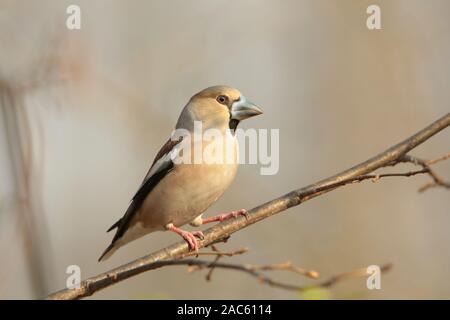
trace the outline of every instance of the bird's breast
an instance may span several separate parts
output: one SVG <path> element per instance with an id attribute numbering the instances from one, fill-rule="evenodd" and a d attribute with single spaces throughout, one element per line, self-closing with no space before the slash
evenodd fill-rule
<path id="1" fill-rule="evenodd" d="M 163 226 L 170 223 L 180 226 L 190 222 L 214 203 L 220 197 L 233 181 L 237 171 L 238 150 L 237 141 L 232 141 L 232 149 L 228 150 L 226 158 L 220 159 L 217 157 L 225 157 L 210 144 L 206 144 L 208 155 L 208 162 L 196 163 L 181 163 L 174 166 L 173 170 L 168 173 L 150 193 L 145 200 L 139 213 L 140 219 L 146 227 L 154 228 Z"/>

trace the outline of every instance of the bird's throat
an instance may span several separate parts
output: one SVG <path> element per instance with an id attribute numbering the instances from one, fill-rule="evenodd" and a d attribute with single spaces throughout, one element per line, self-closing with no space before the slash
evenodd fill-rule
<path id="1" fill-rule="evenodd" d="M 240 121 L 235 119 L 230 119 L 229 122 L 229 127 L 232 133 L 234 134 L 236 129 L 239 124 Z"/>

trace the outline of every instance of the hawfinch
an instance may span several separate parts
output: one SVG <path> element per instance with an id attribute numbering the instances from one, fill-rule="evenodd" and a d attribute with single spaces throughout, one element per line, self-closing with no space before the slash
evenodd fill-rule
<path id="1" fill-rule="evenodd" d="M 111 226 L 107 232 L 117 228 L 111 243 L 102 254 L 98 261 L 107 259 L 120 247 L 153 231 L 168 230 L 176 233 L 183 237 L 193 251 L 199 249 L 197 237 L 202 238 L 203 234 L 199 231 L 189 232 L 179 228 L 187 223 L 196 226 L 216 221 L 222 221 L 248 213 L 244 209 L 203 219 L 201 214 L 216 201 L 230 185 L 236 174 L 238 163 L 238 142 L 234 133 L 240 121 L 262 113 L 261 109 L 247 99 L 236 89 L 225 86 L 214 86 L 205 89 L 194 95 L 181 112 L 174 133 L 157 154 L 148 172 L 123 217 Z M 183 132 L 180 136 L 176 137 L 176 132 Z M 210 137 L 214 132 L 214 140 Z"/>

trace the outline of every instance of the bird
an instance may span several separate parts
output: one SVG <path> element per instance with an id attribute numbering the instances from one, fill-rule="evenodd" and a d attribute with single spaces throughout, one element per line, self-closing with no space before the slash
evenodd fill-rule
<path id="1" fill-rule="evenodd" d="M 235 133 L 240 122 L 263 113 L 261 109 L 234 88 L 222 85 L 207 88 L 193 95 L 182 110 L 171 136 L 157 154 L 145 177 L 133 197 L 124 215 L 106 231 L 116 230 L 111 243 L 101 255 L 99 261 L 107 260 L 118 249 L 128 243 L 155 231 L 171 231 L 181 236 L 188 244 L 190 250 L 198 251 L 199 245 L 198 238 L 203 239 L 202 231 L 187 231 L 180 228 L 184 225 L 189 224 L 197 227 L 208 223 L 223 221 L 240 216 L 247 216 L 247 211 L 242 209 L 203 219 L 203 213 L 220 198 L 235 178 L 238 166 L 238 140 Z M 207 159 L 194 160 L 200 158 L 197 152 L 199 148 Z M 205 136 L 207 132 L 213 132 L 217 136 L 212 139 Z"/>

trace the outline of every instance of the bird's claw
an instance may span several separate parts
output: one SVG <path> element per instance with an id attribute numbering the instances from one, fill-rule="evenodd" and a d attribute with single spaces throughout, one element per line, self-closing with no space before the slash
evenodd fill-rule
<path id="1" fill-rule="evenodd" d="M 183 237 L 183 238 L 188 244 L 190 249 L 193 251 L 198 251 L 199 249 L 199 244 L 195 234 L 187 231 L 184 231 L 179 234 Z"/>
<path id="2" fill-rule="evenodd" d="M 192 232 L 186 231 L 172 225 L 168 225 L 166 228 L 169 230 L 178 234 L 187 242 L 190 249 L 191 250 L 198 252 L 198 251 L 200 247 L 199 242 L 196 238 L 202 239 L 200 240 L 204 239 L 204 235 L 202 231 L 196 231 Z"/>
<path id="3" fill-rule="evenodd" d="M 250 216 L 247 210 L 246 209 L 242 209 L 238 211 L 242 212 L 239 214 L 243 216 L 247 219 L 245 220 L 249 220 Z"/>
<path id="4" fill-rule="evenodd" d="M 195 231 L 193 232 L 192 233 L 192 234 L 202 240 L 205 238 L 205 237 L 202 231 Z"/>
<path id="5" fill-rule="evenodd" d="M 232 218 L 236 218 L 240 216 L 244 216 L 247 220 L 249 219 L 249 215 L 247 210 L 245 209 L 240 209 L 240 210 L 229 212 L 231 213 L 224 214 L 220 216 L 220 221 L 224 221 Z"/>

